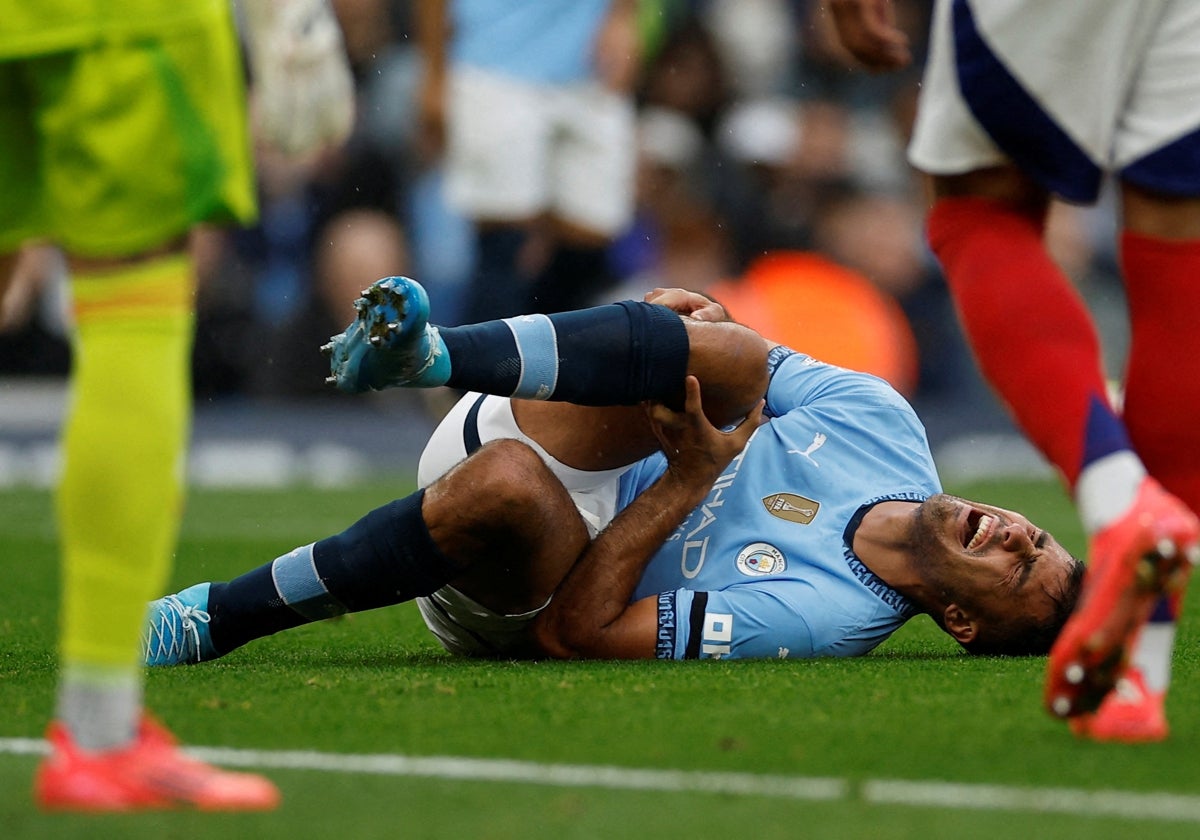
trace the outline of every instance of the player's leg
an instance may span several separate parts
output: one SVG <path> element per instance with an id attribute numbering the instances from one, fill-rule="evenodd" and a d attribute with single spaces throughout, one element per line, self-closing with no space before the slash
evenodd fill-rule
<path id="1" fill-rule="evenodd" d="M 597 240 L 585 235 L 560 233 L 555 238 L 546 264 L 531 282 L 529 293 L 524 301 L 523 310 L 547 313 L 568 311 L 593 305 L 615 282 L 614 275 L 609 263 L 608 239 Z"/>
<path id="2" fill-rule="evenodd" d="M 984 375 L 1007 404 L 1022 429 L 1076 493 L 1096 475 L 1109 483 L 1117 496 L 1081 497 L 1080 502 L 1096 508 L 1108 499 L 1113 509 L 1106 515 L 1081 511 L 1091 532 L 1098 527 L 1096 520 L 1109 519 L 1130 505 L 1144 471 L 1133 454 L 1123 424 L 1110 405 L 1097 332 L 1083 300 L 1049 255 L 1043 240 L 1048 197 L 1015 167 L 1010 166 L 959 176 L 935 179 L 936 200 L 928 218 L 929 241 L 943 268 L 964 329 Z"/>
<path id="3" fill-rule="evenodd" d="M 664 307 L 629 301 L 576 312 L 521 316 L 458 327 L 435 327 L 429 324 L 429 304 L 424 288 L 409 278 L 393 277 L 374 282 L 354 304 L 358 314 L 350 326 L 322 349 L 331 355 L 331 382 L 348 393 L 390 387 L 450 387 L 529 399 L 552 399 L 600 405 L 635 404 L 642 398 L 667 398 L 680 391 L 688 353 L 687 333 L 678 316 Z"/>
<path id="4" fill-rule="evenodd" d="M 943 178 L 929 220 L 930 242 L 944 269 L 963 324 L 982 370 L 1009 406 L 1022 429 L 1057 468 L 1074 495 L 1091 540 L 1088 582 L 1080 605 L 1083 616 L 1069 622 L 1051 658 L 1047 702 L 1056 714 L 1067 716 L 1094 710 L 1119 676 L 1135 631 L 1144 618 L 1145 596 L 1126 585 L 1135 574 L 1142 552 L 1153 549 L 1158 531 L 1133 534 L 1123 523 L 1151 506 L 1164 531 L 1182 539 L 1181 525 L 1134 452 L 1123 423 L 1109 403 L 1096 332 L 1083 302 L 1046 252 L 1041 236 L 1045 202 L 1037 187 L 1010 168 L 963 178 Z M 1160 568 L 1174 567 L 1173 560 L 1157 561 Z"/>
<path id="5" fill-rule="evenodd" d="M 1125 379 L 1124 417 L 1133 443 L 1151 475 L 1170 491 L 1137 502 L 1126 519 L 1105 528 L 1095 539 L 1096 551 L 1128 558 L 1089 573 L 1097 593 L 1107 586 L 1115 603 L 1107 623 L 1117 628 L 1107 632 L 1084 601 L 1082 614 L 1066 627 L 1067 643 L 1111 645 L 1105 638 L 1123 638 L 1119 647 L 1132 650 L 1129 680 L 1106 698 L 1096 716 L 1073 727 L 1091 737 L 1142 740 L 1168 732 L 1161 704 L 1169 679 L 1175 617 L 1188 569 L 1181 556 L 1196 543 L 1197 526 L 1185 506 L 1196 512 L 1200 503 L 1200 453 L 1193 444 L 1195 421 L 1200 418 L 1200 373 L 1190 346 L 1196 343 L 1191 326 L 1200 303 L 1195 291 L 1200 225 L 1200 168 L 1195 165 L 1200 144 L 1195 108 L 1200 60 L 1200 6 L 1167 1 L 1156 15 L 1138 15 L 1129 28 L 1136 33 L 1120 54 L 1137 57 L 1127 65 L 1134 71 L 1119 91 L 1119 119 L 1115 119 L 1110 161 L 1121 180 L 1122 217 L 1121 264 L 1131 323 L 1131 344 Z M 1089 491 L 1093 498 L 1105 495 L 1108 489 L 1098 482 Z M 1159 541 L 1165 549 L 1144 551 L 1145 544 Z"/>
<path id="6" fill-rule="evenodd" d="M 1048 199 L 1046 193 L 1012 165 L 958 176 L 941 176 L 934 179 L 935 200 L 927 221 L 929 241 L 942 266 L 963 327 L 984 375 L 1007 403 L 1019 426 L 1058 469 L 1069 486 L 1074 487 L 1085 460 L 1129 448 L 1117 417 L 1109 405 L 1098 336 L 1084 302 L 1050 256 L 1043 241 Z"/>
<path id="7" fill-rule="evenodd" d="M 615 282 L 608 260 L 608 247 L 616 236 L 627 228 L 633 215 L 636 160 L 635 116 L 631 98 L 594 81 L 563 85 L 553 92 L 549 108 L 553 110 L 554 128 L 549 161 L 553 250 L 544 268 L 534 280 L 525 311 L 548 313 L 579 309 L 596 302 L 600 295 Z"/>
<path id="8" fill-rule="evenodd" d="M 1128 449 L 1123 428 L 1109 406 L 1098 336 L 1085 306 L 1047 252 L 1043 240 L 1049 190 L 1084 201 L 1093 200 L 1103 173 L 1097 161 L 1111 146 L 1111 128 L 1094 114 L 1114 109 L 1113 96 L 1083 100 L 1066 89 L 1060 73 L 1042 73 L 1042 56 L 1067 49 L 1055 33 L 1080 30 L 1094 34 L 1098 44 L 1130 38 L 1129 14 L 1106 3 L 1102 9 L 1042 9 L 1042 4 L 1012 0 L 982 7 L 946 2 L 937 3 L 931 29 L 931 45 L 909 157 L 920 170 L 934 174 L 933 204 L 928 217 L 928 239 L 944 269 L 959 315 L 983 372 L 1010 407 L 1019 425 L 1074 489 L 1085 464 Z M 1091 41 L 1084 41 L 1078 66 L 1092 69 L 1096 58 Z M 1054 25 L 1041 28 L 1016 25 L 1037 13 L 1054 19 Z M 1133 490 L 1126 490 L 1116 506 L 1128 503 Z"/>
<path id="9" fill-rule="evenodd" d="M 448 584 L 485 606 L 502 613 L 523 613 L 543 605 L 588 541 L 588 531 L 565 488 L 528 446 L 511 439 L 487 444 L 427 488 L 372 511 L 339 534 L 300 547 L 229 582 L 202 583 L 151 604 L 145 660 L 152 665 L 184 664 L 215 659 L 257 638 L 331 616 L 388 606 L 430 594 Z"/>
<path id="10" fill-rule="evenodd" d="M 1187 327 L 1200 310 L 1200 232 L 1200 198 L 1171 198 L 1156 196 L 1126 184 L 1123 195 L 1125 229 L 1121 241 L 1121 258 L 1131 321 L 1131 343 L 1124 394 L 1124 416 L 1137 449 L 1153 474 L 1194 510 L 1200 510 L 1200 447 L 1195 446 L 1195 431 L 1200 420 L 1200 352 L 1200 333 Z"/>
<path id="11" fill-rule="evenodd" d="M 142 712 L 142 676 L 137 644 L 147 598 L 160 591 L 168 571 L 182 507 L 181 469 L 190 409 L 191 286 L 187 259 L 178 256 L 156 260 L 137 268 L 93 274 L 76 273 L 73 282 L 76 327 L 71 385 L 71 408 L 63 436 L 63 472 L 56 495 L 63 559 L 59 692 L 54 723 L 47 734 L 55 752 L 39 770 L 37 789 L 40 805 L 49 808 L 118 810 L 186 804 L 223 809 L 269 808 L 279 800 L 273 785 L 256 777 L 220 772 L 178 754 L 169 735 Z M 171 778 L 171 793 L 159 786 Z"/>
<path id="12" fill-rule="evenodd" d="M 1155 195 L 1126 184 L 1122 191 L 1125 229 L 1121 240 L 1121 258 L 1131 325 L 1131 344 L 1125 379 L 1124 416 L 1130 435 L 1149 472 L 1194 511 L 1200 510 L 1200 452 L 1194 444 L 1195 429 L 1200 421 L 1200 370 L 1194 369 L 1200 346 L 1191 325 L 1200 309 L 1200 292 L 1193 281 L 1200 269 L 1200 200 Z M 1083 722 L 1080 728 L 1095 739 L 1146 740 L 1138 734 L 1155 728 L 1165 736 L 1168 727 L 1161 711 L 1162 699 L 1169 688 L 1176 627 L 1190 565 L 1182 565 L 1176 572 L 1168 593 L 1159 598 L 1132 646 L 1129 684 L 1122 681 L 1093 718 Z"/>
<path id="13" fill-rule="evenodd" d="M 580 470 L 608 470 L 625 466 L 658 450 L 659 444 L 640 406 L 597 406 L 555 401 L 513 400 L 513 412 L 521 430 L 562 463 Z M 768 378 L 766 357 L 770 344 L 751 330 L 731 322 L 704 322 L 683 318 L 689 346 L 686 374 L 696 376 L 702 384 L 706 413 L 714 424 L 721 426 L 740 421 L 766 393 Z M 643 355 L 635 364 L 654 365 L 649 356 Z M 590 358 L 586 350 L 580 354 L 580 362 Z M 644 399 L 655 399 L 648 392 Z M 658 399 L 670 400 L 660 394 Z"/>
<path id="14" fill-rule="evenodd" d="M 644 400 L 678 401 L 685 374 L 695 374 L 704 385 L 706 413 L 720 426 L 744 417 L 766 390 L 768 342 L 748 328 L 731 322 L 712 322 L 683 318 L 662 305 L 626 301 L 572 312 L 525 316 L 451 328 L 437 328 L 428 324 L 428 301 L 423 289 L 409 278 L 386 278 L 372 285 L 356 303 L 360 316 L 324 348 L 331 355 L 332 381 L 348 392 L 398 384 L 407 387 L 433 387 L 446 384 L 459 389 L 519 398 L 521 427 L 564 462 L 581 469 L 599 470 L 627 464 L 657 448 L 640 410 L 586 411 L 584 407 L 633 406 Z M 525 401 L 554 402 L 554 407 L 529 405 Z"/>
<path id="15" fill-rule="evenodd" d="M 143 711 L 138 640 L 147 598 L 161 589 L 169 569 L 182 509 L 182 476 L 190 417 L 190 370 L 194 285 L 183 239 L 198 200 L 213 212 L 237 212 L 226 199 L 251 196 L 244 135 L 224 111 L 243 107 L 237 47 L 227 10 L 220 6 L 213 18 L 158 42 L 152 38 L 56 55 L 37 63 L 42 124 L 49 128 L 43 142 L 47 236 L 71 251 L 75 319 L 70 407 L 62 439 L 63 470 L 56 497 L 63 568 L 58 703 L 48 735 L 53 751 L 38 769 L 34 795 L 45 808 L 118 811 L 171 807 L 242 810 L 274 807 L 280 797 L 273 784 L 256 776 L 226 773 L 186 757 Z M 196 176 L 201 171 L 228 177 L 210 182 Z M 90 130 L 98 117 L 103 127 L 99 136 Z"/>
<path id="16" fill-rule="evenodd" d="M 76 270 L 72 280 L 75 327 L 70 407 L 63 434 L 63 471 L 57 492 L 57 508 L 63 555 L 62 638 L 63 680 L 58 715 L 81 746 L 88 749 L 107 749 L 132 739 L 140 712 L 140 674 L 137 668 L 136 640 L 144 602 L 165 584 L 182 506 L 180 462 L 189 428 L 192 285 L 189 262 L 182 255 L 93 273 Z"/>
<path id="17" fill-rule="evenodd" d="M 1136 445 L 1153 474 L 1195 511 L 1200 511 L 1200 449 L 1192 445 L 1200 409 L 1200 358 L 1191 350 L 1200 340 L 1190 325 L 1200 306 L 1200 293 L 1196 281 L 1200 257 L 1200 130 L 1193 105 L 1200 94 L 1200 6 L 1178 2 L 1168 4 L 1145 54 L 1129 101 L 1127 118 L 1116 140 L 1117 163 L 1120 167 L 1123 227 L 1120 256 L 1131 318 L 1131 344 L 1125 393 L 1125 416 Z"/>
<path id="18" fill-rule="evenodd" d="M 1135 64 L 1114 68 L 1108 55 L 1140 55 L 1153 36 L 1155 16 L 1141 16 L 1125 4 L 1107 3 L 1085 8 L 1014 2 L 983 7 L 944 3 L 937 6 L 920 107 L 909 156 L 919 169 L 944 175 L 929 222 L 930 239 L 944 266 L 966 329 L 984 369 L 1035 443 L 1057 467 L 1073 492 L 1091 540 L 1089 570 L 1080 604 L 1051 655 L 1046 701 L 1058 714 L 1073 715 L 1095 708 L 1120 673 L 1128 646 L 1140 623 L 1145 592 L 1137 596 L 1125 583 L 1134 574 L 1150 532 L 1119 525 L 1163 498 L 1132 449 L 1124 425 L 1109 406 L 1096 335 L 1085 308 L 1043 250 L 1040 228 L 1047 190 L 1084 202 L 1095 198 L 1129 92 L 1141 69 Z M 1084 97 L 1043 57 L 1054 54 L 1060 62 L 1069 60 L 1080 71 L 1076 77 L 1106 80 Z M 1061 31 L 1087 32 L 1089 37 L 1063 42 Z M 1015 25 L 1035 15 L 1044 17 L 1046 26 Z M 1161 524 L 1174 518 L 1160 514 L 1151 519 Z"/>
<path id="19" fill-rule="evenodd" d="M 515 316 L 526 310 L 526 302 L 533 276 L 527 251 L 535 221 L 546 208 L 548 172 L 547 159 L 552 133 L 540 87 L 477 68 L 457 67 L 452 70 L 447 96 L 446 195 L 451 204 L 475 223 L 476 265 L 466 291 L 463 311 L 468 322 Z"/>
<path id="20" fill-rule="evenodd" d="M 523 310 L 531 278 L 530 274 L 524 269 L 522 257 L 531 236 L 531 223 L 505 223 L 490 220 L 475 222 L 476 259 L 474 271 L 469 278 L 463 309 L 464 320 L 477 321 L 516 315 Z"/>

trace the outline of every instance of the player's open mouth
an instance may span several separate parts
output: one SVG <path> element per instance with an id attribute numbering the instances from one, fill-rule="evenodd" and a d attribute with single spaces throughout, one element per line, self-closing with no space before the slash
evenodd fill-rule
<path id="1" fill-rule="evenodd" d="M 967 550 L 974 550 L 984 545 L 990 536 L 997 522 L 997 518 L 977 510 L 973 510 L 968 513 L 965 532 L 962 538 L 964 546 Z"/>

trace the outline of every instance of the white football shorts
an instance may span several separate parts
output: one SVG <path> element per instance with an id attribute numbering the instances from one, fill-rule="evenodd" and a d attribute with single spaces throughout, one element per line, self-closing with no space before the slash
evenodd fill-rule
<path id="1" fill-rule="evenodd" d="M 623 231 L 632 220 L 636 146 L 633 102 L 595 82 L 556 85 L 536 84 L 470 67 L 456 67 L 450 77 L 447 110 L 446 188 L 448 201 L 471 218 L 486 221 L 523 221 L 547 212 L 595 234 L 611 237 Z"/>
<path id="2" fill-rule="evenodd" d="M 1185 0 L 936 0 L 928 57 L 908 159 L 915 167 L 931 174 L 952 175 L 1013 161 L 1049 190 L 1072 201 L 1094 202 L 1104 173 L 1118 173 L 1133 184 L 1175 195 L 1200 195 L 1200 168 L 1194 164 L 1200 151 L 1200 2 Z"/>
<path id="3" fill-rule="evenodd" d="M 416 599 L 418 609 L 427 627 L 448 652 L 462 656 L 480 658 L 531 659 L 541 655 L 540 649 L 533 643 L 528 630 L 530 624 L 546 605 L 526 613 L 514 615 L 504 615 L 484 607 L 452 587 L 446 585 L 429 596 Z"/>
<path id="4" fill-rule="evenodd" d="M 515 439 L 524 442 L 536 451 L 554 474 L 564 484 L 593 537 L 615 517 L 621 475 L 627 468 L 602 471 L 583 471 L 562 464 L 521 431 L 514 418 L 510 398 L 484 395 L 471 392 L 462 397 L 435 429 L 420 458 L 418 469 L 418 485 L 424 489 L 483 444 L 496 439 Z M 417 599 L 418 608 L 427 626 L 449 652 L 469 656 L 527 658 L 536 654 L 536 649 L 529 641 L 526 631 L 528 625 L 542 609 L 517 615 L 503 615 L 486 608 L 447 585 L 427 597 Z"/>

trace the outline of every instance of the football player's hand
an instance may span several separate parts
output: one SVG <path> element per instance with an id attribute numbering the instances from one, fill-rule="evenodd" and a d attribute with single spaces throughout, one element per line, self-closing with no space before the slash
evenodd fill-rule
<path id="1" fill-rule="evenodd" d="M 354 120 L 354 83 L 338 23 L 326 0 L 242 0 L 253 89 L 254 114 L 259 136 L 263 141 L 288 155 L 303 155 L 341 144 L 349 134 Z"/>
<path id="2" fill-rule="evenodd" d="M 734 457 L 743 450 L 750 437 L 760 424 L 764 402 L 760 402 L 738 426 L 727 432 L 713 426 L 703 412 L 700 384 L 696 377 L 689 375 L 685 381 L 685 408 L 677 413 L 662 403 L 648 403 L 646 409 L 652 428 L 668 461 L 668 472 L 689 485 L 707 485 L 716 480 Z"/>
<path id="3" fill-rule="evenodd" d="M 897 70 L 911 63 L 911 52 L 906 34 L 896 26 L 893 0 L 829 0 L 829 7 L 841 44 L 869 69 L 877 71 Z"/>
<path id="4" fill-rule="evenodd" d="M 701 321 L 722 322 L 731 320 L 723 306 L 705 295 L 699 293 L 677 288 L 655 288 L 644 296 L 644 302 L 662 305 L 683 316 Z"/>

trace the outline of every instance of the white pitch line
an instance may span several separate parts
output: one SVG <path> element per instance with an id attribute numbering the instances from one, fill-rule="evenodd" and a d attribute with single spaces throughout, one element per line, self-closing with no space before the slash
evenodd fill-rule
<path id="1" fill-rule="evenodd" d="M 593 787 L 625 790 L 732 794 L 809 801 L 841 801 L 858 800 L 872 804 L 958 809 L 992 810 L 1191 823 L 1200 823 L 1200 797 L 1172 793 L 1025 787 L 928 781 L 868 779 L 857 783 L 840 778 L 624 768 L 615 766 L 550 764 L 524 761 L 435 756 L 423 757 L 392 754 L 343 754 L 308 751 L 268 751 L 194 746 L 186 751 L 197 758 L 226 766 L 332 772 L 573 787 Z M 46 742 L 38 739 L 0 738 L 0 754 L 43 755 L 49 751 Z"/>
<path id="2" fill-rule="evenodd" d="M 259 752 L 229 749 L 200 748 L 187 750 L 190 754 L 215 764 L 283 769 L 317 769 L 330 771 L 574 787 L 597 787 L 632 790 L 729 793 L 806 800 L 839 800 L 849 797 L 849 787 L 843 779 L 757 775 L 753 774 L 643 769 L 595 765 L 544 764 L 536 762 L 439 756 L 417 757 L 398 755 L 354 755 L 313 752 Z"/>
<path id="3" fill-rule="evenodd" d="M 1087 790 L 1060 788 L 1036 788 L 975 784 L 889 780 L 865 780 L 859 792 L 864 800 L 878 804 L 896 804 L 961 809 L 980 809 L 1063 814 L 1179 822 L 1200 822 L 1200 797 L 1162 792 L 1135 792 L 1116 790 Z"/>
<path id="4" fill-rule="evenodd" d="M 614 766 L 550 764 L 524 761 L 437 756 L 419 757 L 390 754 L 343 754 L 308 751 L 265 751 L 212 747 L 187 747 L 187 754 L 205 761 L 230 767 L 313 770 L 332 772 L 531 784 L 568 787 L 594 787 L 651 791 L 727 793 L 804 800 L 838 800 L 850 798 L 850 789 L 847 781 L 831 778 L 760 775 L 752 774 L 628 768 Z M 46 742 L 32 739 L 0 739 L 0 753 L 43 755 L 49 751 Z"/>
<path id="5" fill-rule="evenodd" d="M 6 753 L 22 755 L 42 755 L 48 753 L 48 745 L 46 741 L 39 739 L 7 738 L 0 740 L 0 753 Z"/>

